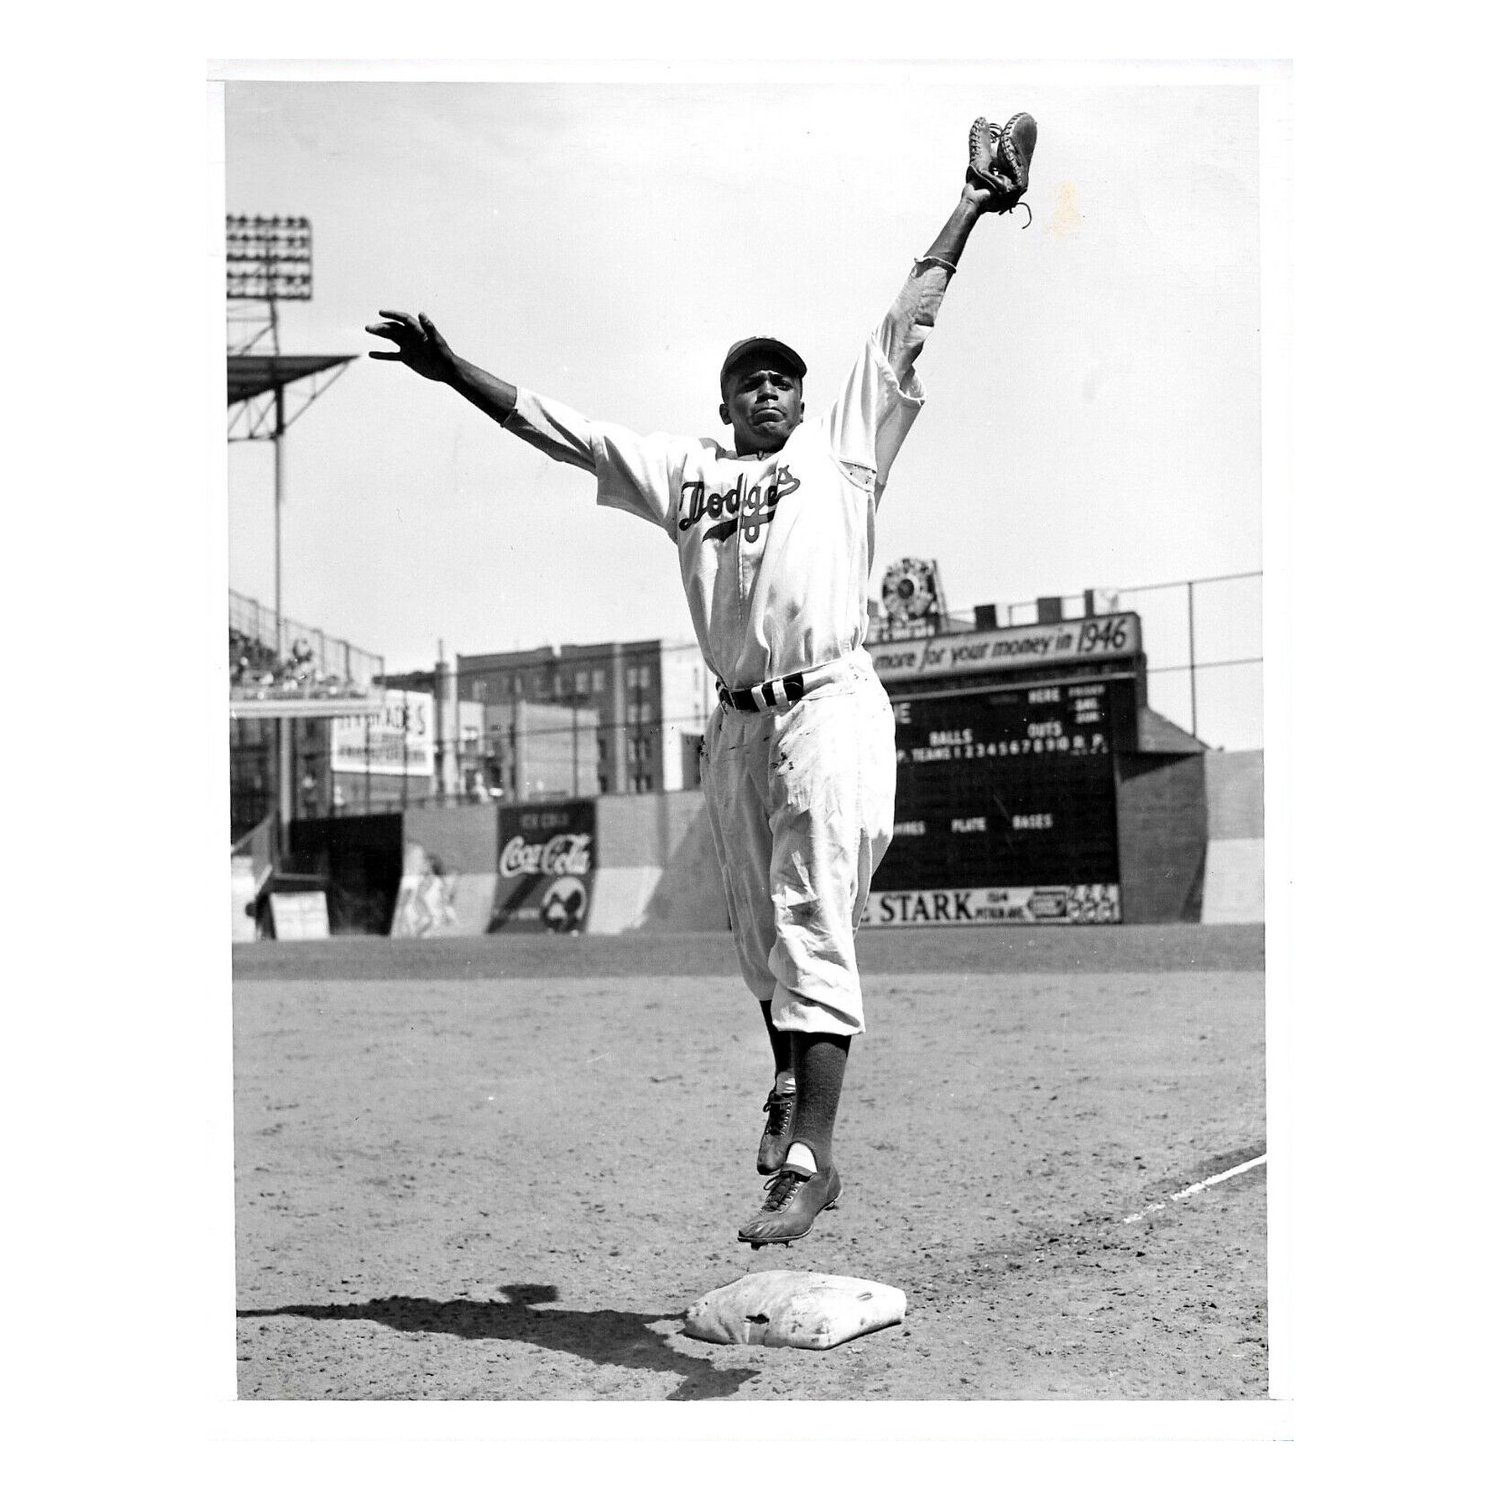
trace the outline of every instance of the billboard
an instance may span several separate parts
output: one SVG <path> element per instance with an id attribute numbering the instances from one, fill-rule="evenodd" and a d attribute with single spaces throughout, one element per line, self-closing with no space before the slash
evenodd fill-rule
<path id="1" fill-rule="evenodd" d="M 924 641 L 883 641 L 867 644 L 878 675 L 887 683 L 951 677 L 969 673 L 983 673 L 1132 658 L 1142 652 L 1139 616 L 1128 613 L 947 635 Z"/>
<path id="2" fill-rule="evenodd" d="M 577 933 L 583 930 L 592 896 L 597 858 L 595 804 L 590 800 L 500 808 L 498 815 L 497 879 L 488 933 L 503 931 Z"/>
<path id="3" fill-rule="evenodd" d="M 441 857 L 432 854 L 409 838 L 405 843 L 402 880 L 399 888 L 390 934 L 394 938 L 417 937 L 435 937 L 457 928 L 458 919 L 453 903 L 459 875 L 447 869 Z"/>
<path id="4" fill-rule="evenodd" d="M 893 842 L 875 876 L 865 921 L 873 925 L 988 922 L 1119 922 L 1120 880 L 1114 758 L 1120 724 L 1134 709 L 1133 685 L 1126 680 L 1089 680 L 914 697 L 895 700 L 897 763 L 896 817 Z"/>
<path id="5" fill-rule="evenodd" d="M 1119 883 L 1040 887 L 978 887 L 909 891 L 872 892 L 863 920 L 866 926 L 894 926 L 1051 923 L 1057 924 L 1116 923 L 1121 921 Z"/>
<path id="6" fill-rule="evenodd" d="M 383 702 L 371 713 L 335 717 L 331 737 L 331 769 L 336 773 L 401 775 L 429 779 L 434 775 L 434 699 L 431 693 L 388 688 L 383 690 Z"/>

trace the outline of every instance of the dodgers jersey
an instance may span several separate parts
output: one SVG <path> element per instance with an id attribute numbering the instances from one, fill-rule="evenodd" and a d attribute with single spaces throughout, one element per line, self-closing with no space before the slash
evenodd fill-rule
<path id="1" fill-rule="evenodd" d="M 635 434 L 617 425 L 587 420 L 566 407 L 522 388 L 505 427 L 549 455 L 597 476 L 597 503 L 624 510 L 659 525 L 675 544 L 694 629 L 707 666 L 726 686 L 736 689 L 829 663 L 862 647 L 867 627 L 866 590 L 872 561 L 875 516 L 893 462 L 926 396 L 913 367 L 953 272 L 943 262 L 918 260 L 886 316 L 868 339 L 829 409 L 818 421 L 804 419 L 777 453 L 738 455 L 713 439 Z"/>

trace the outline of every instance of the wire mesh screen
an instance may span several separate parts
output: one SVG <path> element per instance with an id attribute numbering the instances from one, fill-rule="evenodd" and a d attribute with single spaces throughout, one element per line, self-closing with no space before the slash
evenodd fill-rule
<path id="1" fill-rule="evenodd" d="M 369 685 L 374 678 L 384 674 L 384 658 L 355 646 L 347 641 L 283 615 L 280 622 L 279 639 L 275 611 L 256 600 L 230 590 L 229 595 L 229 628 L 279 658 L 284 659 L 294 654 L 306 655 L 318 672 L 356 685 Z"/>

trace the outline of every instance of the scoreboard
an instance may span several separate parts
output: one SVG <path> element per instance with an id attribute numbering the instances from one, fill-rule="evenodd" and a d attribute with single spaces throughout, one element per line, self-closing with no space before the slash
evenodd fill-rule
<path id="1" fill-rule="evenodd" d="M 1121 920 L 1114 752 L 1132 745 L 1136 687 L 1128 677 L 1088 677 L 895 697 L 897 764 L 896 817 L 893 843 L 876 873 L 865 917 L 866 924 L 898 926 L 937 923 L 1113 923 Z"/>

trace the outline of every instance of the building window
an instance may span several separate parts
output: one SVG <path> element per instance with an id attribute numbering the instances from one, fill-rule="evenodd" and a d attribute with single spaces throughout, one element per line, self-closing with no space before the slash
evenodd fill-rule
<path id="1" fill-rule="evenodd" d="M 589 690 L 589 673 L 585 670 L 579 670 L 575 673 L 574 684 L 574 690 L 577 695 L 585 695 Z"/>
<path id="2" fill-rule="evenodd" d="M 481 677 L 474 682 L 474 691 L 475 701 L 484 702 L 487 697 L 488 682 Z"/>
<path id="3" fill-rule="evenodd" d="M 592 690 L 596 693 L 600 693 L 604 691 L 606 682 L 606 675 L 604 669 L 600 668 L 595 668 L 592 674 Z"/>

